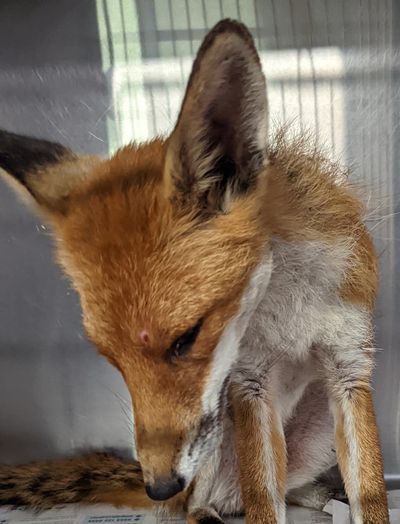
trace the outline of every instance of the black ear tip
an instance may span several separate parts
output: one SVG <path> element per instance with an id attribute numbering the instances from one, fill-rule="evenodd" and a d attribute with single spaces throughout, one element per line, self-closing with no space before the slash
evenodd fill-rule
<path id="1" fill-rule="evenodd" d="M 194 70 L 196 67 L 196 62 L 201 59 L 208 50 L 211 49 L 214 44 L 217 40 L 224 40 L 229 41 L 228 39 L 234 35 L 240 39 L 246 49 L 247 48 L 251 53 L 255 61 L 259 63 L 258 53 L 257 52 L 253 37 L 248 28 L 242 23 L 236 20 L 226 18 L 218 22 L 206 35 L 199 49 L 194 66 Z"/>
<path id="2" fill-rule="evenodd" d="M 17 134 L 0 129 L 0 167 L 16 178 L 21 183 L 26 185 L 26 177 L 28 173 L 36 169 L 47 165 L 56 163 L 64 156 L 70 154 L 69 150 L 60 144 L 51 142 L 46 140 L 37 139 Z"/>
<path id="3" fill-rule="evenodd" d="M 210 31 L 208 35 L 214 38 L 218 35 L 227 34 L 231 34 L 233 33 L 239 36 L 244 40 L 252 45 L 254 45 L 253 37 L 246 25 L 241 22 L 240 21 L 228 18 L 226 18 L 219 21 Z"/>
<path id="4" fill-rule="evenodd" d="M 238 20 L 233 19 L 229 18 L 224 18 L 217 22 L 211 30 L 211 31 L 224 32 L 238 32 L 240 33 L 245 32 L 246 34 L 250 34 L 249 30 L 248 30 L 247 26 Z"/>

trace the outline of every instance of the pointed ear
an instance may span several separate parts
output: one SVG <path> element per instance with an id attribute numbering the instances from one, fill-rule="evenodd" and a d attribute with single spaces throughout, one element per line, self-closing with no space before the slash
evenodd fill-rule
<path id="1" fill-rule="evenodd" d="M 230 20 L 223 20 L 212 29 L 201 45 L 191 73 L 177 124 L 170 138 L 167 152 L 165 178 L 167 190 L 173 197 L 190 206 L 197 205 L 206 212 L 226 211 L 230 200 L 251 191 L 266 160 L 267 130 L 267 109 L 266 86 L 259 59 L 252 37 L 244 25 Z"/>
<path id="2" fill-rule="evenodd" d="M 84 156 L 77 156 L 60 144 L 24 136 L 0 130 L 0 172 L 5 178 L 17 191 L 30 194 L 42 210 L 47 211 L 63 213 L 66 209 L 69 194 L 77 185 L 80 181 L 84 179 L 91 170 L 95 162 L 95 158 Z"/>

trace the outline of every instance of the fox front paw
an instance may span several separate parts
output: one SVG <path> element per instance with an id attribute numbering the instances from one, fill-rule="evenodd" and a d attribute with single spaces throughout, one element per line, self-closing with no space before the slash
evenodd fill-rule
<path id="1" fill-rule="evenodd" d="M 217 512 L 212 508 L 198 508 L 190 512 L 187 520 L 189 524 L 224 524 L 224 522 Z"/>

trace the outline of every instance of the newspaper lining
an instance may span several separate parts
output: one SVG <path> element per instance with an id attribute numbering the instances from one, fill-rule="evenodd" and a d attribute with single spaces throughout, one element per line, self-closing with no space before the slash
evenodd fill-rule
<path id="1" fill-rule="evenodd" d="M 15 524 L 19 523 L 26 524 L 184 524 L 186 520 L 179 518 L 161 518 L 147 510 L 138 510 L 134 511 L 130 508 L 115 508 L 109 505 L 100 505 L 80 506 L 72 504 L 37 513 L 25 508 L 12 509 L 8 507 L 0 507 L 0 524 Z M 324 512 L 320 512 L 297 507 L 289 507 L 287 514 L 287 524 L 352 524 L 348 505 L 332 499 L 324 508 Z M 388 492 L 391 524 L 400 524 L 400 490 Z M 237 518 L 227 518 L 223 520 L 228 524 L 242 524 L 245 519 Z"/>

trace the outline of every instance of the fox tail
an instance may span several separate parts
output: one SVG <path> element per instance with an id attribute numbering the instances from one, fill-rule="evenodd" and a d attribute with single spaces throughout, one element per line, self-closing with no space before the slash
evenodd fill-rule
<path id="1" fill-rule="evenodd" d="M 125 506 L 135 508 L 151 507 L 154 503 L 146 496 L 141 468 L 138 461 L 128 461 L 109 453 L 93 453 L 84 456 L 45 462 L 40 462 L 23 465 L 0 465 L 0 505 L 27 506 L 39 510 L 48 509 L 58 505 L 70 503 L 107 503 L 117 506 Z"/>

